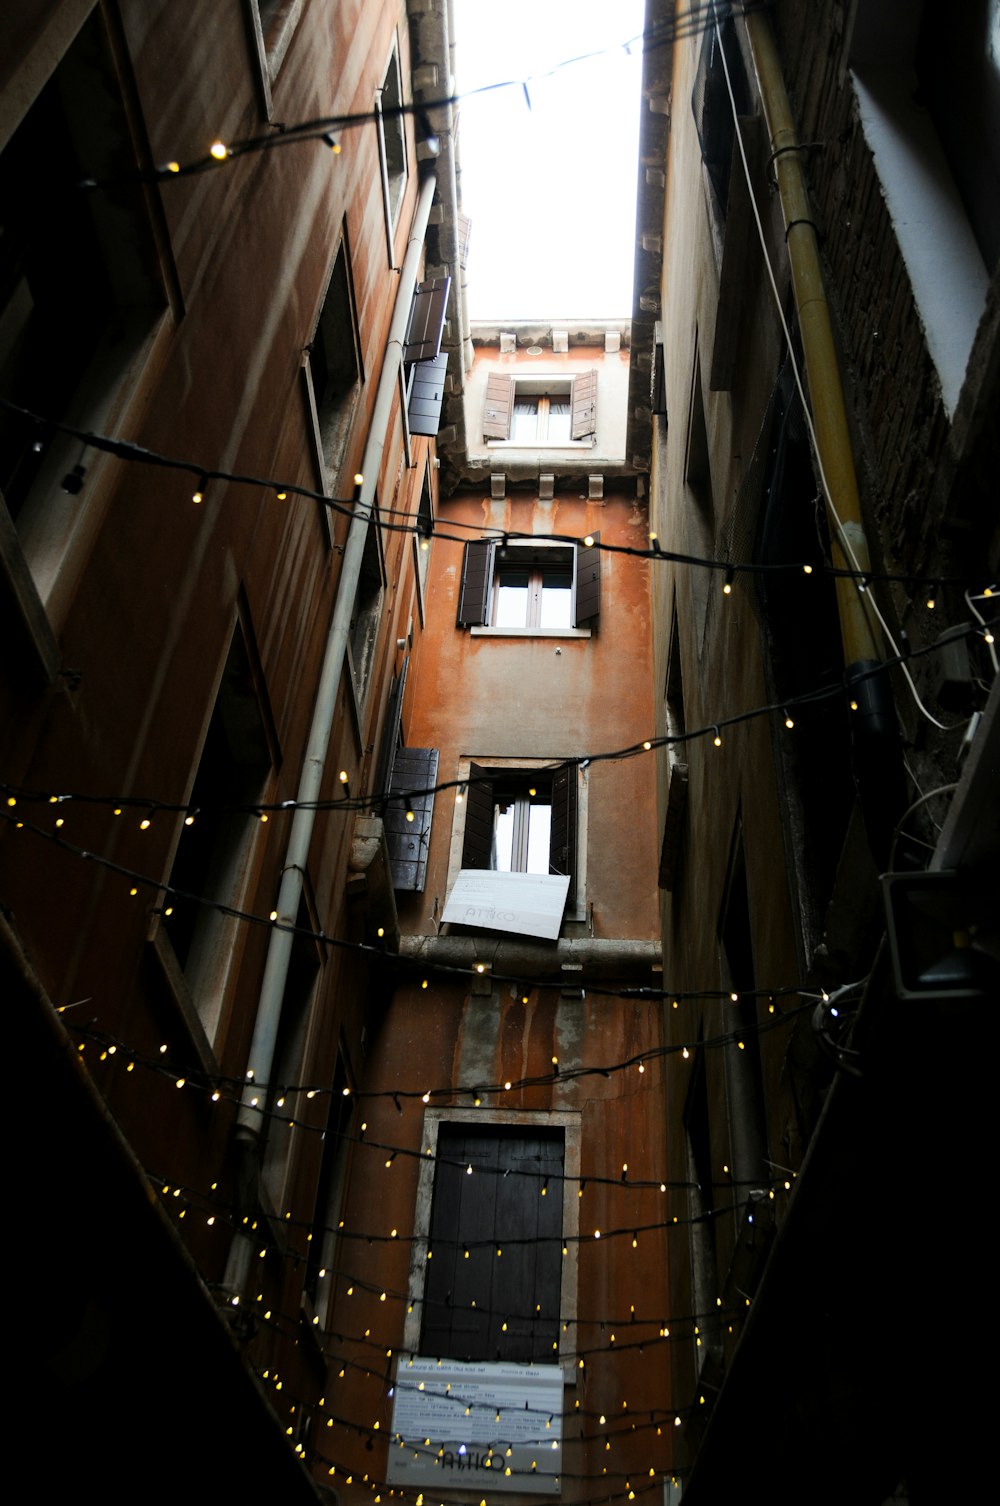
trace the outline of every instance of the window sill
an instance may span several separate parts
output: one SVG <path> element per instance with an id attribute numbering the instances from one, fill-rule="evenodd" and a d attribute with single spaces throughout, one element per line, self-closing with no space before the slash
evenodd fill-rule
<path id="1" fill-rule="evenodd" d="M 469 630 L 472 637 L 542 638 L 553 639 L 589 639 L 592 635 L 592 628 L 550 628 L 530 626 L 516 627 L 472 626 Z"/>
<path id="2" fill-rule="evenodd" d="M 486 440 L 486 448 L 491 451 L 498 450 L 516 450 L 528 452 L 549 451 L 587 451 L 595 449 L 595 440 L 591 438 L 573 441 L 559 441 L 535 438 L 528 440 Z"/>

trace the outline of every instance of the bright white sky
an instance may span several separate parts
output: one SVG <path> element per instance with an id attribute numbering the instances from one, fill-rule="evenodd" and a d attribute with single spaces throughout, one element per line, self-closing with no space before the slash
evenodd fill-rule
<path id="1" fill-rule="evenodd" d="M 515 86 L 461 100 L 459 127 L 462 208 L 473 219 L 468 274 L 470 317 L 479 320 L 506 318 L 628 318 L 631 311 L 642 43 L 625 52 L 623 44 L 641 36 L 644 0 L 475 0 L 455 0 L 457 89 L 462 94 L 483 85 L 515 79 Z M 559 68 L 550 78 L 541 77 L 546 71 L 589 52 L 604 55 Z M 519 83 L 528 79 L 531 110 Z"/>

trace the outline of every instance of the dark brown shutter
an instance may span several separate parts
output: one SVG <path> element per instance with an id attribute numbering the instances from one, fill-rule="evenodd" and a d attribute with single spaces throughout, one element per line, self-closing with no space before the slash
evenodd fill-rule
<path id="1" fill-rule="evenodd" d="M 562 1182 L 564 1150 L 562 1131 L 445 1124 L 440 1127 L 429 1242 L 434 1259 L 427 1264 L 420 1352 L 425 1356 L 465 1360 L 552 1361 L 558 1351 L 562 1254 Z"/>
<path id="2" fill-rule="evenodd" d="M 439 755 L 438 749 L 400 748 L 396 754 L 388 800 L 385 808 L 384 823 L 394 890 L 424 890 Z M 407 809 L 413 811 L 414 821 L 406 821 Z"/>
<path id="3" fill-rule="evenodd" d="M 573 617 L 574 627 L 588 626 L 600 613 L 600 551 L 597 546 L 601 534 L 594 533 L 594 546 L 577 545 L 574 557 L 574 610 Z"/>
<path id="4" fill-rule="evenodd" d="M 576 377 L 573 382 L 572 401 L 572 418 L 571 439 L 578 440 L 596 434 L 597 412 L 597 370 L 592 370 Z"/>
<path id="5" fill-rule="evenodd" d="M 407 410 L 408 425 L 412 435 L 436 436 L 438 432 L 448 364 L 448 352 L 441 352 L 436 358 L 414 364 L 412 375 L 412 382 Z"/>
<path id="6" fill-rule="evenodd" d="M 461 627 L 487 624 L 489 616 L 489 605 L 493 574 L 494 542 L 490 540 L 475 540 L 466 544 L 465 548 L 456 624 Z"/>
<path id="7" fill-rule="evenodd" d="M 461 868 L 488 869 L 492 867 L 494 831 L 494 813 L 495 805 L 492 779 L 489 771 L 474 763 L 470 767 L 469 782 L 466 793 L 466 814 Z"/>
<path id="8" fill-rule="evenodd" d="M 403 361 L 407 363 L 429 361 L 439 355 L 451 280 L 448 275 L 420 283 L 415 290 L 403 350 Z"/>
<path id="9" fill-rule="evenodd" d="M 567 904 L 572 903 L 575 892 L 575 878 L 577 851 L 577 794 L 578 776 L 576 764 L 566 764 L 554 772 L 552 779 L 552 810 L 550 836 L 550 873 L 570 876 Z"/>
<path id="10" fill-rule="evenodd" d="M 484 413 L 483 428 L 484 437 L 488 439 L 507 440 L 510 434 L 513 406 L 514 384 L 511 377 L 492 373 L 488 378 Z"/>

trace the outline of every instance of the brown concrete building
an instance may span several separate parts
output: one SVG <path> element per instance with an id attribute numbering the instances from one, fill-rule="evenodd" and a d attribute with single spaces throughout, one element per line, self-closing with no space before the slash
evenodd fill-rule
<path id="1" fill-rule="evenodd" d="M 651 718 L 647 563 L 626 551 L 646 551 L 647 511 L 622 461 L 628 327 L 567 331 L 515 328 L 473 332 L 475 355 L 466 383 L 467 462 L 439 500 L 422 604 L 423 629 L 404 674 L 392 802 L 384 820 L 392 828 L 402 960 L 367 1058 L 364 1147 L 358 1149 L 343 1226 L 349 1242 L 335 1288 L 337 1310 L 350 1314 L 351 1357 L 361 1372 L 335 1446 L 353 1464 L 405 1488 L 480 1494 L 531 1489 L 535 1470 L 559 1477 L 547 1486 L 569 1500 L 659 1488 L 670 1457 L 664 1290 L 663 1094 L 655 874 L 652 761 L 640 753 Z M 474 1411 L 428 1444 L 401 1423 L 386 1385 L 412 1386 L 410 1357 L 425 1357 Z M 508 1394 L 530 1396 L 528 1362 L 549 1367 L 556 1413 L 508 1439 L 509 1403 L 481 1419 L 481 1391 L 498 1363 L 507 1367 Z M 436 783 L 433 803 L 412 798 L 414 822 L 402 820 L 411 792 Z M 620 748 L 641 756 L 602 758 Z"/>
<path id="2" fill-rule="evenodd" d="M 344 1089 L 360 1082 L 377 997 L 360 914 L 347 892 L 355 806 L 374 790 L 397 642 L 420 639 L 414 522 L 437 498 L 431 421 L 418 418 L 418 387 L 441 390 L 435 339 L 462 340 L 451 112 L 419 120 L 400 107 L 419 68 L 432 93 L 447 92 L 447 20 L 425 18 L 415 55 L 404 5 L 234 4 L 220 8 L 56 1 L 4 15 L 0 140 L 3 212 L 0 453 L 2 589 L 3 991 L 51 1110 L 34 1119 L 14 1193 L 25 1218 L 25 1283 L 46 1296 L 26 1338 L 38 1442 L 57 1432 L 59 1465 L 119 1500 L 153 1477 L 165 1495 L 277 1489 L 292 1499 L 315 1494 L 296 1454 L 324 1479 L 319 1412 L 330 1356 L 326 1228 L 344 1171 Z M 437 278 L 436 325 L 415 288 Z"/>
<path id="3" fill-rule="evenodd" d="M 948 18 L 930 5 L 773 5 L 765 15 L 722 18 L 646 56 L 628 455 L 651 466 L 650 515 L 658 546 L 708 563 L 665 562 L 653 572 L 654 676 L 658 723 L 661 908 L 669 1032 L 667 1149 L 671 1178 L 691 1181 L 669 1206 L 696 1221 L 670 1245 L 670 1310 L 700 1313 L 699 1332 L 671 1346 L 680 1474 L 692 1506 L 759 1489 L 770 1501 L 917 1500 L 974 1490 L 982 1453 L 954 1383 L 962 1342 L 929 1314 L 964 1282 L 979 1227 L 926 1216 L 940 1186 L 967 1209 L 975 1203 L 990 1090 L 974 1044 L 997 980 L 996 658 L 989 630 L 998 559 L 993 482 L 997 457 L 997 57 L 985 3 Z M 688 6 L 652 5 L 648 22 L 670 37 Z"/>

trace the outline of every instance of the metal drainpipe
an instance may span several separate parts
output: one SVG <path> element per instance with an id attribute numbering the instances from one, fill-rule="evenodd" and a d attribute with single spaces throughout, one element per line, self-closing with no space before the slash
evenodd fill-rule
<path id="1" fill-rule="evenodd" d="M 784 221 L 787 246 L 819 455 L 829 494 L 826 500 L 834 566 L 867 571 L 871 560 L 863 524 L 845 403 L 799 143 L 770 23 L 760 11 L 743 15 L 767 128 Z M 874 673 L 883 658 L 881 634 L 864 594 L 852 578 L 838 577 L 836 590 L 847 681 L 853 684 L 857 710 L 851 713 L 853 765 L 870 845 L 877 864 L 886 860 L 891 832 L 904 801 L 901 753 L 895 709 L 887 673 Z M 845 539 L 853 553 L 854 561 L 845 554 Z"/>
<path id="2" fill-rule="evenodd" d="M 250 1104 L 260 1094 L 256 1084 L 267 1084 L 272 1070 L 283 998 L 293 943 L 293 931 L 297 918 L 316 813 L 302 806 L 319 800 L 349 635 L 350 623 L 392 406 L 396 393 L 404 340 L 437 178 L 431 170 L 421 184 L 402 269 L 361 471 L 364 478 L 349 529 L 315 705 L 298 791 L 277 904 L 278 924 L 271 934 L 247 1068 L 247 1077 L 237 1121 L 237 1135 L 258 1141 L 262 1114 Z"/>

